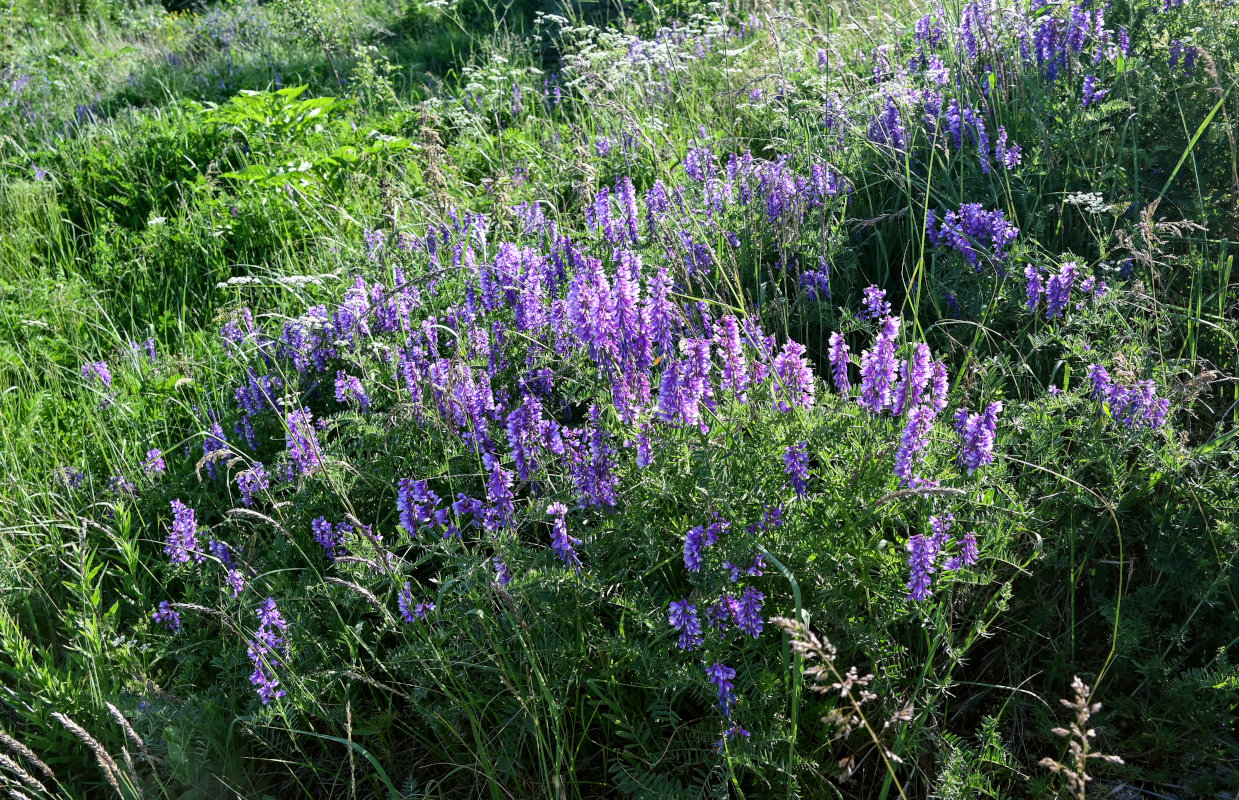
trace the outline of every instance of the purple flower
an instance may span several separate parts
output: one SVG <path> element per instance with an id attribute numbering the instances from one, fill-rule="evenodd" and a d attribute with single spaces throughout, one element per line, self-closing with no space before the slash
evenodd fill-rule
<path id="1" fill-rule="evenodd" d="M 783 456 L 784 470 L 788 477 L 790 485 L 799 497 L 804 497 L 808 491 L 807 482 L 809 477 L 807 445 L 807 440 L 787 447 Z"/>
<path id="2" fill-rule="evenodd" d="M 567 507 L 563 503 L 555 502 L 549 505 L 546 511 L 553 517 L 552 548 L 560 559 L 560 560 L 580 573 L 581 563 L 574 547 L 580 544 L 580 540 L 568 534 L 566 522 Z"/>
<path id="3" fill-rule="evenodd" d="M 231 549 L 225 542 L 210 539 L 208 542 L 208 548 L 211 555 L 217 559 L 223 566 L 231 566 L 232 562 Z"/>
<path id="4" fill-rule="evenodd" d="M 1029 311 L 1035 311 L 1041 300 L 1045 295 L 1045 288 L 1040 271 L 1036 266 L 1030 265 L 1025 268 L 1025 276 L 1027 280 L 1026 293 L 1027 298 L 1026 302 L 1026 306 Z"/>
<path id="5" fill-rule="evenodd" d="M 975 245 L 987 246 L 995 260 L 1001 262 L 1007 258 L 1009 246 L 1018 238 L 1019 229 L 1006 220 L 1003 210 L 986 211 L 977 202 L 961 205 L 960 210 L 947 213 L 941 223 L 937 223 L 937 215 L 931 212 L 927 217 L 927 235 L 932 245 L 937 246 L 945 244 L 963 255 L 967 263 L 980 270 L 980 254 Z"/>
<path id="6" fill-rule="evenodd" d="M 975 564 L 979 557 L 976 536 L 975 532 L 970 531 L 964 537 L 961 543 L 961 549 L 960 554 L 950 560 L 944 565 L 946 570 L 952 571 L 956 571 L 965 566 L 971 566 Z"/>
<path id="7" fill-rule="evenodd" d="M 819 299 L 831 300 L 831 293 L 829 280 L 830 276 L 830 266 L 823 257 L 820 262 L 818 270 L 806 270 L 800 277 L 800 285 L 805 288 L 810 300 L 815 301 Z"/>
<path id="8" fill-rule="evenodd" d="M 262 462 L 254 462 L 250 469 L 244 470 L 237 474 L 237 484 L 241 494 L 242 504 L 246 507 L 253 507 L 253 496 L 255 492 L 268 490 L 270 486 L 269 477 Z"/>
<path id="9" fill-rule="evenodd" d="M 1083 80 L 1081 94 L 1081 101 L 1082 107 L 1087 107 L 1101 101 L 1108 93 L 1109 89 L 1096 89 L 1096 77 L 1092 75 L 1086 75 Z"/>
<path id="10" fill-rule="evenodd" d="M 749 382 L 749 374 L 748 365 L 744 355 L 738 322 L 734 316 L 727 315 L 716 322 L 714 328 L 714 341 L 718 347 L 719 354 L 723 361 L 722 379 L 720 385 L 721 389 L 735 391 L 741 402 L 746 402 L 746 392 Z"/>
<path id="11" fill-rule="evenodd" d="M 696 526 L 687 532 L 683 550 L 686 569 L 691 572 L 697 572 L 701 570 L 703 558 L 704 530 L 703 526 Z"/>
<path id="12" fill-rule="evenodd" d="M 174 633 L 181 631 L 181 622 L 179 614 L 175 609 L 173 609 L 168 601 L 162 601 L 159 605 L 158 609 L 152 614 L 152 619 L 155 623 L 162 624 L 169 631 Z"/>
<path id="13" fill-rule="evenodd" d="M 669 620 L 671 627 L 680 633 L 677 645 L 682 650 L 691 651 L 702 644 L 703 640 L 701 623 L 697 614 L 697 606 L 690 604 L 686 599 L 678 602 L 674 601 L 670 602 Z"/>
<path id="14" fill-rule="evenodd" d="M 864 307 L 860 315 L 861 319 L 876 320 L 891 315 L 891 305 L 886 299 L 886 292 L 875 285 L 871 285 L 864 290 Z"/>
<path id="15" fill-rule="evenodd" d="M 1047 319 L 1054 319 L 1062 316 L 1070 301 L 1070 293 L 1078 273 L 1078 265 L 1073 262 L 1067 262 L 1062 265 L 1058 274 L 1050 277 L 1046 287 L 1047 307 Z"/>
<path id="16" fill-rule="evenodd" d="M 848 374 L 848 367 L 850 363 L 850 351 L 845 338 L 839 333 L 832 333 L 829 339 L 828 357 L 832 368 L 832 375 L 835 386 L 841 395 L 849 395 L 851 387 Z"/>
<path id="17" fill-rule="evenodd" d="M 414 603 L 411 583 L 406 581 L 398 596 L 398 607 L 402 618 L 405 622 L 412 623 L 418 621 L 425 620 L 428 615 L 436 609 L 435 602 Z"/>
<path id="18" fill-rule="evenodd" d="M 213 480 L 218 476 L 217 462 L 228 458 L 231 454 L 222 429 L 218 421 L 213 421 L 203 440 L 203 460 L 207 472 Z M 209 412 L 213 417 L 216 412 Z"/>
<path id="19" fill-rule="evenodd" d="M 892 387 L 897 373 L 897 361 L 895 355 L 900 324 L 899 317 L 886 317 L 873 347 L 862 354 L 861 363 L 861 392 L 858 403 L 873 414 L 879 414 L 891 405 L 892 398 Z"/>
<path id="20" fill-rule="evenodd" d="M 121 474 L 117 473 L 110 478 L 109 483 L 109 490 L 118 497 L 123 498 L 131 498 L 136 496 L 136 487 L 134 483 Z"/>
<path id="21" fill-rule="evenodd" d="M 372 261 L 377 261 L 379 252 L 383 246 L 385 236 L 385 232 L 379 229 L 366 229 L 362 231 L 365 244 L 367 258 Z"/>
<path id="22" fill-rule="evenodd" d="M 1022 150 L 1018 144 L 1008 144 L 1008 135 L 1004 126 L 1000 126 L 998 132 L 995 143 L 995 158 L 1006 170 L 1013 170 L 1022 162 Z"/>
<path id="23" fill-rule="evenodd" d="M 248 655 L 254 666 L 250 679 L 264 705 L 286 695 L 286 691 L 278 687 L 280 683 L 274 672 L 274 668 L 282 663 L 279 658 L 285 651 L 283 640 L 279 635 L 286 629 L 287 623 L 283 620 L 273 599 L 269 598 L 260 605 L 256 611 L 260 624 L 247 649 Z"/>
<path id="24" fill-rule="evenodd" d="M 710 375 L 712 362 L 710 339 L 682 339 L 681 345 L 686 357 L 667 364 L 660 382 L 658 396 L 658 412 L 661 419 L 670 424 L 697 427 L 704 433 L 709 430 L 701 410 L 703 403 L 709 410 L 714 407 L 714 394 Z"/>
<path id="25" fill-rule="evenodd" d="M 929 524 L 933 534 L 931 541 L 935 550 L 940 551 L 946 546 L 950 538 L 949 532 L 954 522 L 953 514 L 947 513 L 942 515 L 934 515 L 929 518 Z"/>
<path id="26" fill-rule="evenodd" d="M 161 449 L 154 448 L 147 451 L 145 460 L 143 463 L 143 468 L 147 475 L 162 475 L 166 470 L 166 465 Z"/>
<path id="27" fill-rule="evenodd" d="M 482 511 L 483 527 L 489 531 L 496 531 L 509 525 L 514 521 L 515 511 L 514 496 L 511 490 L 513 480 L 511 472 L 502 468 L 499 461 L 490 454 L 484 454 L 483 465 L 489 472 L 487 484 L 487 502 Z"/>
<path id="28" fill-rule="evenodd" d="M 345 403 L 351 400 L 357 402 L 363 411 L 368 410 L 370 403 L 370 399 L 358 377 L 339 371 L 335 381 L 335 399 L 340 403 Z"/>
<path id="29" fill-rule="evenodd" d="M 626 175 L 616 179 L 616 196 L 621 209 L 626 234 L 629 241 L 635 244 L 639 239 L 639 219 L 635 189 L 631 178 Z"/>
<path id="30" fill-rule="evenodd" d="M 714 748 L 715 752 L 722 753 L 726 748 L 727 743 L 738 737 L 743 737 L 747 738 L 751 736 L 750 732 L 742 727 L 740 724 L 733 721 L 730 727 L 725 730 L 722 738 L 716 743 Z"/>
<path id="31" fill-rule="evenodd" d="M 255 332 L 252 312 L 247 308 L 242 308 L 232 314 L 231 318 L 222 327 L 220 333 L 222 338 L 230 345 L 238 345 Z"/>
<path id="32" fill-rule="evenodd" d="M 709 681 L 717 688 L 719 705 L 725 715 L 729 715 L 731 706 L 735 699 L 733 679 L 737 676 L 735 669 L 718 662 L 704 668 Z"/>
<path id="33" fill-rule="evenodd" d="M 73 466 L 66 466 L 55 470 L 55 478 L 57 483 L 71 490 L 79 488 L 85 479 L 85 473 Z"/>
<path id="34" fill-rule="evenodd" d="M 979 467 L 993 463 L 993 447 L 998 415 L 1004 406 L 1000 401 L 989 404 L 983 413 L 971 413 L 966 409 L 960 409 L 955 415 L 956 431 L 960 439 L 959 465 L 970 477 Z"/>
<path id="35" fill-rule="evenodd" d="M 1089 368 L 1087 374 L 1088 379 L 1092 388 L 1093 397 L 1101 398 L 1105 397 L 1111 385 L 1111 379 L 1107 370 L 1101 364 L 1092 364 Z"/>
<path id="36" fill-rule="evenodd" d="M 903 151 L 906 146 L 906 135 L 900 112 L 889 93 L 885 98 L 884 106 L 881 112 L 871 118 L 868 133 L 869 139 L 876 144 L 888 146 L 896 151 Z"/>
<path id="37" fill-rule="evenodd" d="M 1126 426 L 1134 429 L 1144 427 L 1156 429 L 1163 425 L 1169 410 L 1169 399 L 1157 397 L 1156 384 L 1151 380 L 1137 382 L 1134 386 L 1126 386 L 1111 382 L 1108 374 L 1102 366 L 1094 364 L 1090 367 L 1089 376 L 1093 386 L 1093 393 L 1108 405 L 1111 416 Z"/>
<path id="38" fill-rule="evenodd" d="M 307 407 L 288 412 L 285 419 L 287 447 L 296 472 L 303 474 L 309 473 L 321 465 L 321 449 L 318 443 L 312 415 Z"/>
<path id="39" fill-rule="evenodd" d="M 418 526 L 430 526 L 436 523 L 435 511 L 440 501 L 440 497 L 430 489 L 426 480 L 403 479 L 398 483 L 397 506 L 400 526 L 412 538 L 417 532 Z"/>
<path id="40" fill-rule="evenodd" d="M 779 355 L 775 357 L 773 364 L 775 379 L 772 386 L 776 408 L 783 412 L 789 412 L 793 406 L 805 409 L 811 408 L 814 403 L 814 380 L 811 366 L 804 357 L 806 350 L 805 346 L 788 339 Z"/>
<path id="41" fill-rule="evenodd" d="M 759 636 L 763 629 L 764 621 L 761 615 L 765 595 L 752 586 L 747 586 L 734 609 L 734 617 L 737 627 L 744 632 L 755 638 Z"/>
<path id="42" fill-rule="evenodd" d="M 909 412 L 899 445 L 894 456 L 894 474 L 899 478 L 901 486 L 906 487 L 918 485 L 920 479 L 913 474 L 913 468 L 923 458 L 922 453 L 929 445 L 929 435 L 937 416 L 937 411 L 929 405 L 918 405 Z"/>
<path id="43" fill-rule="evenodd" d="M 329 561 L 334 563 L 338 555 L 345 554 L 343 543 L 344 537 L 352 530 L 352 526 L 346 523 L 341 523 L 334 525 L 324 517 L 318 517 L 312 521 L 311 526 L 315 541 L 322 547 Z"/>
<path id="44" fill-rule="evenodd" d="M 911 408 L 920 404 L 925 396 L 934 372 L 931 351 L 926 343 L 916 343 L 913 347 L 913 355 L 909 360 L 900 363 L 900 381 L 893 387 L 891 409 L 895 415 L 902 415 Z"/>
<path id="45" fill-rule="evenodd" d="M 106 389 L 111 389 L 112 383 L 112 375 L 106 361 L 98 361 L 84 364 L 81 369 L 82 374 L 84 379 L 89 380 L 93 377 Z"/>
<path id="46" fill-rule="evenodd" d="M 931 541 L 920 534 L 916 534 L 908 541 L 907 548 L 909 554 L 908 558 L 909 578 L 907 585 L 908 591 L 907 599 L 918 602 L 928 599 L 931 592 L 932 575 L 935 571 L 935 561 L 937 553 Z"/>
<path id="47" fill-rule="evenodd" d="M 245 585 L 245 581 L 241 572 L 235 569 L 229 569 L 226 575 L 226 583 L 231 592 L 231 598 L 236 599 L 244 589 Z"/>
<path id="48" fill-rule="evenodd" d="M 512 575 L 506 563 L 498 556 L 494 556 L 492 560 L 493 566 L 496 576 L 496 578 L 500 585 L 507 586 L 512 581 Z"/>
<path id="49" fill-rule="evenodd" d="M 173 521 L 164 551 L 173 563 L 187 563 L 191 557 L 199 564 L 206 560 L 201 550 L 195 512 L 175 498 L 171 503 Z"/>

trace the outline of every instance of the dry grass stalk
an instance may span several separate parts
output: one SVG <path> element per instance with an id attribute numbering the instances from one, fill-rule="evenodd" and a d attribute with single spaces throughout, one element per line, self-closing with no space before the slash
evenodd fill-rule
<path id="1" fill-rule="evenodd" d="M 122 776 L 118 765 L 97 740 L 75 722 L 66 715 L 60 712 L 55 712 L 52 716 L 92 751 L 109 785 L 119 794 L 121 793 L 120 783 Z"/>
<path id="2" fill-rule="evenodd" d="M 51 780 L 55 781 L 55 776 L 51 768 L 38 758 L 34 752 L 4 731 L 0 731 L 0 743 L 13 753 L 23 758 L 41 773 Z"/>
<path id="3" fill-rule="evenodd" d="M 1102 708 L 1100 703 L 1090 703 L 1091 690 L 1077 675 L 1071 684 L 1075 699 L 1059 699 L 1062 704 L 1076 713 L 1069 728 L 1055 728 L 1051 731 L 1056 735 L 1068 739 L 1068 753 L 1070 764 L 1065 764 L 1049 757 L 1043 758 L 1038 764 L 1065 777 L 1068 789 L 1077 800 L 1085 800 L 1088 781 L 1093 780 L 1087 772 L 1088 760 L 1095 759 L 1108 763 L 1120 765 L 1124 763 L 1120 757 L 1091 752 L 1091 742 L 1097 735 L 1096 731 L 1088 726 L 1091 716 Z"/>

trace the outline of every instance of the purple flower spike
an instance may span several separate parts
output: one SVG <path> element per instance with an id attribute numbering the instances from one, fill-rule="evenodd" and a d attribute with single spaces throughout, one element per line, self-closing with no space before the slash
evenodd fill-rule
<path id="1" fill-rule="evenodd" d="M 434 602 L 414 603 L 411 583 L 406 581 L 398 596 L 398 607 L 402 618 L 405 622 L 412 623 L 418 621 L 425 620 L 428 615 L 435 610 L 436 606 Z"/>
<path id="2" fill-rule="evenodd" d="M 161 624 L 169 631 L 175 633 L 181 631 L 181 622 L 179 614 L 175 609 L 173 609 L 168 601 L 162 601 L 159 605 L 158 609 L 152 614 L 152 620 L 157 623 Z"/>
<path id="3" fill-rule="evenodd" d="M 845 338 L 839 333 L 832 333 L 829 340 L 828 358 L 832 367 L 832 377 L 836 388 L 841 395 L 849 395 L 851 387 L 848 374 L 848 367 L 850 363 L 850 351 Z"/>
<path id="4" fill-rule="evenodd" d="M 296 472 L 302 474 L 309 473 L 321 465 L 321 449 L 318 443 L 312 415 L 308 408 L 290 410 L 285 419 L 287 428 L 286 437 L 288 450 Z"/>
<path id="5" fill-rule="evenodd" d="M 807 482 L 809 478 L 807 440 L 788 447 L 783 456 L 784 470 L 788 477 L 789 484 L 799 497 L 804 497 L 808 492 Z"/>
<path id="6" fill-rule="evenodd" d="M 877 320 L 891 315 L 891 305 L 886 299 L 886 292 L 875 285 L 871 285 L 864 290 L 864 307 L 859 315 L 862 319 Z"/>
<path id="7" fill-rule="evenodd" d="M 574 546 L 581 544 L 579 539 L 569 535 L 566 523 L 567 508 L 563 503 L 555 502 L 548 505 L 547 512 L 553 517 L 552 548 L 556 553 L 560 560 L 580 573 L 581 562 Z"/>
<path id="8" fill-rule="evenodd" d="M 188 563 L 192 557 L 199 564 L 206 560 L 201 550 L 195 512 L 178 500 L 172 500 L 171 504 L 173 515 L 173 521 L 164 551 L 173 563 Z"/>
<path id="9" fill-rule="evenodd" d="M 156 448 L 147 451 L 145 460 L 143 463 L 143 468 L 146 473 L 151 476 L 163 474 L 166 470 L 166 464 L 161 450 Z"/>
<path id="10" fill-rule="evenodd" d="M 686 651 L 691 651 L 702 644 L 703 640 L 701 623 L 698 617 L 696 606 L 691 604 L 686 599 L 681 601 L 671 601 L 669 611 L 669 620 L 671 627 L 681 633 L 676 643 L 680 649 Z"/>
<path id="11" fill-rule="evenodd" d="M 744 632 L 755 638 L 761 634 L 764 625 L 764 621 L 761 615 L 765 595 L 752 586 L 748 586 L 742 594 L 734 610 L 734 616 L 737 627 Z"/>
<path id="12" fill-rule="evenodd" d="M 979 467 L 993 463 L 993 447 L 998 415 L 1004 406 L 1001 402 L 994 402 L 989 405 L 983 413 L 971 413 L 966 409 L 961 409 L 955 414 L 956 430 L 960 439 L 959 465 L 970 477 Z"/>
<path id="13" fill-rule="evenodd" d="M 935 571 L 934 562 L 937 554 L 931 541 L 919 533 L 910 539 L 907 545 L 909 574 L 907 599 L 918 602 L 924 601 L 930 597 L 932 576 Z"/>
<path id="14" fill-rule="evenodd" d="M 725 715 L 730 715 L 731 705 L 735 700 L 733 679 L 737 676 L 735 669 L 718 662 L 704 668 L 709 681 L 717 688 L 719 705 Z"/>
<path id="15" fill-rule="evenodd" d="M 898 317 L 886 317 L 876 339 L 873 347 L 862 354 L 861 363 L 861 394 L 857 402 L 873 414 L 879 414 L 890 406 L 892 399 L 892 389 L 897 371 L 896 351 L 900 322 Z"/>
<path id="16" fill-rule="evenodd" d="M 956 571 L 965 566 L 972 566 L 979 560 L 979 555 L 976 536 L 975 532 L 969 532 L 964 537 L 961 543 L 961 549 L 959 555 L 953 558 L 945 565 L 945 569 L 952 571 Z"/>

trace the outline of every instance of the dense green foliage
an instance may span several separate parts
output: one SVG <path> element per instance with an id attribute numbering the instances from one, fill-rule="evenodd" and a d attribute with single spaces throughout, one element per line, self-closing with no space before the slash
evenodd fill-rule
<path id="1" fill-rule="evenodd" d="M 1119 0 L 1106 7 L 995 2 L 873 9 L 834 4 L 595 4 L 293 0 L 193 4 L 16 1 L 0 26 L 0 651 L 0 789 L 16 797 L 1042 797 L 1074 793 L 1067 740 L 1052 731 L 1082 712 L 1090 748 L 1124 761 L 1088 760 L 1095 793 L 1120 780 L 1159 796 L 1220 796 L 1239 779 L 1239 572 L 1239 323 L 1239 278 L 1232 269 L 1239 185 L 1233 90 L 1239 75 L 1239 12 L 1226 2 Z M 898 469 L 914 427 L 909 409 L 865 409 L 856 364 L 892 324 L 905 370 L 922 343 L 949 376 L 907 477 Z M 608 352 L 580 294 L 599 284 L 655 297 L 661 269 L 670 279 L 675 332 L 642 363 L 631 337 Z M 947 513 L 956 520 L 926 599 L 911 599 L 910 557 Z M 992 455 L 968 466 L 952 417 L 1001 405 Z M 265 599 L 288 621 L 264 670 L 286 695 L 261 699 L 251 678 Z M 1168 405 L 1163 423 L 1145 424 L 1095 385 L 1098 364 L 1115 387 L 1150 386 Z M 951 235 L 943 219 L 973 203 L 1019 229 L 1009 242 Z M 695 344 L 711 341 L 700 426 L 680 409 Z M 1060 314 L 1028 300 L 1029 272 L 1044 281 L 1079 271 Z M 179 502 L 197 513 L 202 557 L 170 560 Z M 535 397 L 552 433 L 514 445 L 512 412 Z M 703 641 L 684 651 L 670 622 L 682 600 L 700 611 Z M 405 480 L 425 480 L 443 517 L 412 523 Z M 742 326 L 748 387 L 726 374 L 726 321 Z M 802 343 L 818 378 L 810 401 L 795 394 L 790 342 Z M 852 347 L 850 394 L 831 373 L 831 333 Z M 734 609 L 716 630 L 706 614 L 759 592 L 757 627 Z M 693 571 L 686 537 L 712 523 L 718 538 Z M 865 313 L 868 286 L 885 290 L 894 324 Z M 721 711 L 713 665 L 734 668 L 734 700 Z M 807 486 L 797 492 L 788 458 L 803 442 Z M 634 362 L 650 396 L 624 404 Z M 251 496 L 241 488 L 259 462 L 271 479 Z M 1052 17 L 1058 51 L 1044 58 L 1038 36 Z M 1084 9 L 1086 46 L 1072 48 L 1069 31 Z M 317 423 L 307 458 L 297 412 Z M 322 522 L 338 526 L 337 553 L 323 543 Z M 980 554 L 953 566 L 970 533 Z M 336 375 L 356 378 L 366 397 L 340 389 Z M 627 178 L 640 210 L 625 212 Z M 167 471 L 146 468 L 157 447 Z"/>

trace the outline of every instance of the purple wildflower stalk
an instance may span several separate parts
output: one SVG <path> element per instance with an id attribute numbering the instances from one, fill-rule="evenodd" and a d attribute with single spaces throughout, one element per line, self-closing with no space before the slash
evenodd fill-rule
<path id="1" fill-rule="evenodd" d="M 717 689 L 719 706 L 725 715 L 730 716 L 731 706 L 735 699 L 733 679 L 737 676 L 735 669 L 718 662 L 706 667 L 705 671 L 709 680 Z"/>
<path id="2" fill-rule="evenodd" d="M 285 650 L 283 639 L 280 635 L 287 627 L 273 599 L 268 597 L 256 610 L 260 624 L 247 650 L 250 659 L 254 666 L 250 679 L 264 705 L 286 695 L 286 690 L 279 688 L 280 683 L 273 669 L 282 663 L 280 659 Z"/>
<path id="3" fill-rule="evenodd" d="M 832 369 L 832 375 L 835 387 L 841 395 L 849 395 L 851 387 L 848 374 L 848 367 L 850 363 L 850 352 L 846 340 L 842 334 L 836 332 L 830 335 L 828 356 Z"/>
<path id="4" fill-rule="evenodd" d="M 423 620 L 436 609 L 436 604 L 432 602 L 421 602 L 415 603 L 410 581 L 405 583 L 398 595 L 398 608 L 402 618 L 405 622 L 412 623 Z"/>
<path id="5" fill-rule="evenodd" d="M 181 631 L 181 622 L 179 614 L 175 609 L 173 609 L 168 601 L 161 601 L 158 608 L 152 615 L 152 620 L 156 623 L 161 624 L 169 631 L 175 633 Z"/>
<path id="6" fill-rule="evenodd" d="M 963 408 L 955 413 L 956 431 L 960 439 L 959 465 L 970 477 L 979 467 L 993 463 L 993 448 L 998 415 L 1004 406 L 1000 401 L 989 404 L 983 413 L 973 413 Z"/>
<path id="7" fill-rule="evenodd" d="M 669 610 L 669 620 L 671 627 L 680 633 L 676 646 L 685 651 L 692 651 L 703 643 L 702 628 L 696 605 L 690 604 L 687 599 L 676 602 L 672 600 Z"/>
<path id="8" fill-rule="evenodd" d="M 166 472 L 166 463 L 160 449 L 155 448 L 147 451 L 145 459 L 142 466 L 147 475 L 160 475 Z"/>
<path id="9" fill-rule="evenodd" d="M 807 445 L 807 440 L 788 446 L 783 456 L 784 470 L 788 477 L 789 484 L 799 497 L 804 497 L 808 492 L 808 481 L 809 477 Z"/>
<path id="10" fill-rule="evenodd" d="M 579 540 L 568 533 L 566 522 L 567 508 L 563 503 L 553 502 L 547 508 L 547 513 L 552 516 L 552 548 L 561 560 L 580 574 L 581 568 L 581 562 L 574 546 L 581 544 Z"/>
<path id="11" fill-rule="evenodd" d="M 199 564 L 206 560 L 201 550 L 195 512 L 178 499 L 173 499 L 171 503 L 173 515 L 173 521 L 164 551 L 173 563 L 188 563 L 191 558 Z"/>

